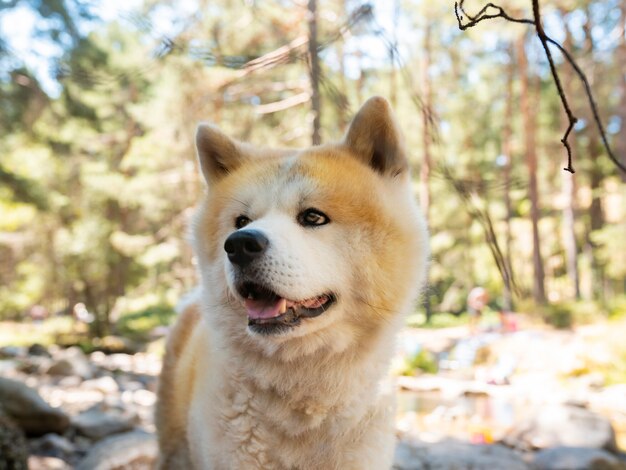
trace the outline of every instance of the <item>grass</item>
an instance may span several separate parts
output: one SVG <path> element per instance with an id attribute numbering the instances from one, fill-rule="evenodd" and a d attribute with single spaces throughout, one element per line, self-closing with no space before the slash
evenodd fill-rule
<path id="1" fill-rule="evenodd" d="M 87 352 L 97 348 L 98 342 L 89 338 L 85 325 L 76 323 L 70 316 L 53 317 L 37 323 L 31 322 L 16 322 L 12 321 L 0 322 L 0 346 L 27 346 L 37 343 L 44 345 L 58 344 L 62 346 L 77 345 Z M 164 305 L 157 305 L 139 311 L 123 314 L 113 326 L 112 332 L 128 339 L 139 342 L 150 341 L 152 332 L 156 327 L 169 325 L 175 319 L 175 312 L 171 307 Z"/>
<path id="2" fill-rule="evenodd" d="M 45 345 L 55 344 L 59 336 L 71 334 L 74 330 L 74 323 L 71 317 L 53 317 L 39 323 L 25 322 L 0 322 L 0 346 L 5 346 L 9 345 L 16 346 L 28 346 L 35 343 L 39 343 Z"/>
<path id="3" fill-rule="evenodd" d="M 469 324 L 469 316 L 466 312 L 459 315 L 444 312 L 440 313 L 435 313 L 431 318 L 430 322 L 427 323 L 425 314 L 421 312 L 418 312 L 411 315 L 407 318 L 407 326 L 417 328 L 438 329 L 465 326 Z M 481 317 L 480 322 L 482 326 L 495 325 L 499 324 L 498 313 L 487 308 Z"/>

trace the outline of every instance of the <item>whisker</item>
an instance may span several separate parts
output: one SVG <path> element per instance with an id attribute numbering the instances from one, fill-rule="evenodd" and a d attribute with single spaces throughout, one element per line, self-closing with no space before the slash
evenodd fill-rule
<path id="1" fill-rule="evenodd" d="M 247 209 L 249 210 L 250 208 L 250 204 L 247 203 L 231 196 L 219 196 L 218 199 L 224 199 L 233 201 L 238 203 L 242 205 Z"/>

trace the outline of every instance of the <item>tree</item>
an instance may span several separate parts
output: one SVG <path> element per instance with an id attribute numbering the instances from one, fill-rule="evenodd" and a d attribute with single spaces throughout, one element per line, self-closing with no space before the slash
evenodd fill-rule
<path id="1" fill-rule="evenodd" d="M 309 35 L 308 41 L 309 51 L 309 61 L 311 88 L 311 106 L 313 115 L 312 128 L 312 136 L 311 140 L 313 145 L 317 145 L 321 144 L 321 136 L 320 132 L 321 122 L 321 106 L 319 85 L 320 79 L 320 66 L 318 52 L 317 14 L 317 0 L 308 0 L 308 13 Z"/>
<path id="2" fill-rule="evenodd" d="M 521 81 L 521 93 L 520 97 L 524 134 L 524 149 L 525 159 L 528 171 L 528 193 L 531 205 L 530 213 L 531 217 L 533 249 L 533 299 L 539 304 L 546 304 L 545 286 L 545 279 L 541 249 L 541 241 L 539 233 L 539 223 L 540 215 L 539 196 L 537 178 L 536 129 L 536 111 L 538 100 L 536 81 L 530 78 L 528 67 L 525 36 L 520 36 L 517 49 L 518 57 L 518 65 Z M 533 105 L 531 109 L 531 98 Z"/>

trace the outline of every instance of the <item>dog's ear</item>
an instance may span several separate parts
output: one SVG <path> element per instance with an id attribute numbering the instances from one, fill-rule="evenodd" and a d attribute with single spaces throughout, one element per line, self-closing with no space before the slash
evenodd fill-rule
<path id="1" fill-rule="evenodd" d="M 215 126 L 208 123 L 200 123 L 197 128 L 196 135 L 196 147 L 201 169 L 206 180 L 209 185 L 214 182 L 217 181 L 241 164 L 246 158 L 242 148 L 240 144 L 226 135 Z"/>
<path id="2" fill-rule="evenodd" d="M 394 176 L 408 171 L 408 162 L 402 136 L 393 116 L 389 103 L 383 97 L 372 97 L 364 104 L 353 119 L 344 139 L 344 143 L 355 156 L 383 175 Z"/>

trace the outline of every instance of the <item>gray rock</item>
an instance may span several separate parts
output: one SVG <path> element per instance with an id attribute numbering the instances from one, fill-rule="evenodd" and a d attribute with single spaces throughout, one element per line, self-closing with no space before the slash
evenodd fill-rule
<path id="1" fill-rule="evenodd" d="M 116 381 L 112 377 L 108 376 L 102 376 L 101 378 L 84 381 L 81 386 L 85 389 L 98 390 L 105 394 L 114 394 L 119 392 L 119 387 Z"/>
<path id="2" fill-rule="evenodd" d="M 62 434 L 69 426 L 70 422 L 68 417 L 61 409 L 54 408 L 44 401 L 35 390 L 18 381 L 0 377 L 0 410 L 7 414 L 20 428 L 29 435 L 37 436 L 52 432 Z"/>
<path id="3" fill-rule="evenodd" d="M 0 469 L 27 470 L 27 465 L 28 453 L 26 440 L 24 434 L 10 418 L 0 413 Z"/>
<path id="4" fill-rule="evenodd" d="M 17 346 L 5 346 L 0 348 L 0 359 L 11 359 L 26 356 L 26 348 Z"/>
<path id="5" fill-rule="evenodd" d="M 73 426 L 76 428 L 78 432 L 92 439 L 98 440 L 113 434 L 121 433 L 132 429 L 138 421 L 137 415 L 122 409 L 113 407 L 109 407 L 105 404 L 101 404 L 93 407 L 75 417 L 72 421 Z"/>
<path id="6" fill-rule="evenodd" d="M 57 434 L 49 433 L 38 439 L 31 440 L 29 444 L 31 454 L 51 457 L 62 458 L 66 459 L 72 455 L 76 450 L 76 446 L 66 438 Z"/>
<path id="7" fill-rule="evenodd" d="M 393 470 L 492 470 L 496 469 L 519 470 L 529 470 L 530 468 L 515 452 L 501 445 L 476 445 L 451 439 L 447 439 L 441 442 L 433 443 L 416 442 L 412 443 L 401 442 L 397 445 L 394 460 Z"/>
<path id="8" fill-rule="evenodd" d="M 158 448 L 156 439 L 153 435 L 140 431 L 134 431 L 128 433 L 120 434 L 106 438 L 95 445 L 85 457 L 76 465 L 76 470 L 110 470 L 126 468 L 131 468 L 134 470 L 153 470 L 158 454 Z"/>
<path id="9" fill-rule="evenodd" d="M 524 450 L 533 449 L 542 449 L 561 446 L 606 449 L 614 452 L 617 448 L 615 432 L 609 420 L 587 409 L 570 405 L 550 405 L 541 408 L 529 418 L 518 423 L 511 429 L 503 441 L 507 445 Z"/>
<path id="10" fill-rule="evenodd" d="M 27 351 L 29 355 L 38 356 L 48 357 L 52 357 L 46 347 L 38 343 L 34 343 L 29 347 Z"/>
<path id="11" fill-rule="evenodd" d="M 26 374 L 37 374 L 47 370 L 50 366 L 52 362 L 50 358 L 42 356 L 28 356 L 27 358 L 21 359 L 19 363 L 18 370 Z"/>
<path id="12" fill-rule="evenodd" d="M 603 449 L 598 449 L 574 447 L 555 447 L 537 452 L 534 457 L 533 462 L 535 470 L 626 470 L 626 463 L 622 462 L 619 458 Z"/>
<path id="13" fill-rule="evenodd" d="M 80 348 L 76 347 L 72 347 L 60 352 L 55 360 L 46 371 L 47 374 L 55 376 L 78 376 L 84 379 L 91 379 L 93 376 L 93 371 L 87 358 Z"/>

